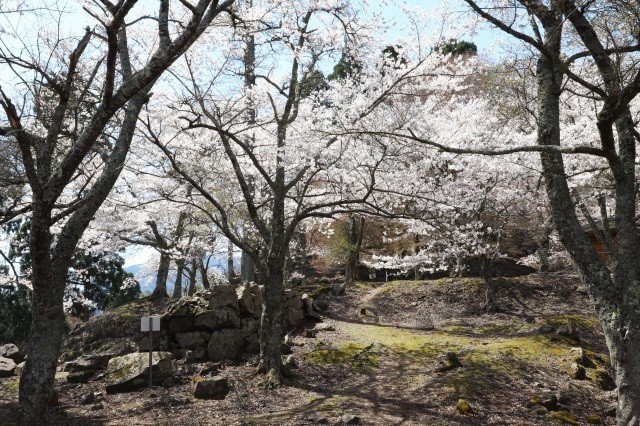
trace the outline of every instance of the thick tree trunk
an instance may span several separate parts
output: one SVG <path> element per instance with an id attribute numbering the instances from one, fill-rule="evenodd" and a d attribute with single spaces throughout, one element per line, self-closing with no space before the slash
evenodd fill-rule
<path id="1" fill-rule="evenodd" d="M 51 424 L 48 414 L 50 406 L 55 404 L 53 387 L 56 369 L 63 336 L 64 324 L 63 297 L 70 258 L 65 262 L 61 258 L 54 264 L 50 251 L 51 237 L 49 233 L 49 220 L 39 216 L 36 210 L 32 219 L 30 242 L 33 292 L 33 300 L 32 309 L 33 317 L 30 329 L 28 356 L 19 384 L 20 410 L 20 425 Z"/>
<path id="2" fill-rule="evenodd" d="M 591 297 L 603 330 L 615 372 L 618 391 L 617 421 L 619 425 L 640 425 L 640 325 L 637 312 L 640 305 L 640 284 L 638 280 L 638 247 L 635 220 L 634 160 L 635 156 L 635 144 L 632 140 L 632 122 L 627 114 L 616 122 L 620 149 L 619 158 L 614 151 L 610 153 L 609 161 L 616 183 L 616 225 L 618 232 L 618 246 L 613 263 L 614 267 L 613 275 L 603 260 L 596 252 L 586 236 L 578 219 L 568 186 L 562 155 L 558 153 L 547 152 L 541 153 L 542 166 L 554 224 L 561 241 L 571 256 Z M 538 143 L 542 145 L 560 145 L 559 108 L 559 98 L 562 75 L 558 67 L 560 47 L 560 21 L 545 25 L 545 45 L 556 57 L 539 56 L 537 69 L 538 91 Z M 606 115 L 598 114 L 598 128 L 604 146 L 614 147 L 611 123 L 606 123 Z"/>
<path id="3" fill-rule="evenodd" d="M 265 295 L 264 299 L 261 319 L 260 340 L 260 371 L 269 375 L 278 381 L 282 373 L 282 356 L 281 345 L 283 338 L 283 327 L 284 281 L 284 267 L 285 260 L 282 254 L 275 253 L 268 258 L 264 270 L 260 271 L 261 282 L 264 286 Z M 278 383 L 273 383 L 276 387 Z"/>
<path id="4" fill-rule="evenodd" d="M 159 298 L 164 298 L 168 297 L 167 290 L 167 282 L 170 266 L 170 258 L 169 253 L 161 252 L 160 261 L 157 274 L 155 287 L 150 297 Z"/>
<path id="5" fill-rule="evenodd" d="M 242 282 L 250 282 L 255 281 L 255 265 L 253 259 L 247 254 L 243 250 L 241 257 L 241 278 L 240 276 Z"/>
<path id="6" fill-rule="evenodd" d="M 178 298 L 182 297 L 183 274 L 184 272 L 185 263 L 184 259 L 180 259 L 176 263 L 177 265 L 176 278 L 174 283 L 174 287 L 172 297 L 174 298 Z"/>

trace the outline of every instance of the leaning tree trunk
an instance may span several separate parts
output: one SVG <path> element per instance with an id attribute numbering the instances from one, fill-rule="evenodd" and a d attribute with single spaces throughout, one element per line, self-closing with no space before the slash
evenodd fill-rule
<path id="1" fill-rule="evenodd" d="M 164 298 L 168 297 L 167 288 L 167 283 L 170 266 L 170 257 L 168 253 L 161 251 L 160 261 L 157 274 L 155 287 L 150 297 L 157 298 Z"/>
<path id="2" fill-rule="evenodd" d="M 617 121 L 620 156 L 616 155 L 611 123 L 607 121 L 607 114 L 598 114 L 598 128 L 603 145 L 614 147 L 608 159 L 616 182 L 616 224 L 618 231 L 618 247 L 614 255 L 613 275 L 604 261 L 597 253 L 586 236 L 578 219 L 568 185 L 562 155 L 556 152 L 541 152 L 541 160 L 553 221 L 561 241 L 571 256 L 591 297 L 609 349 L 612 367 L 615 371 L 618 395 L 617 424 L 622 425 L 640 425 L 640 321 L 638 314 L 640 303 L 640 284 L 638 280 L 638 252 L 637 231 L 635 223 L 635 180 L 634 175 L 635 143 L 632 138 L 633 124 L 628 113 Z M 545 25 L 545 46 L 555 57 L 540 54 L 537 65 L 538 107 L 538 144 L 560 146 L 560 121 L 559 96 L 563 79 L 560 64 L 560 20 Z"/>

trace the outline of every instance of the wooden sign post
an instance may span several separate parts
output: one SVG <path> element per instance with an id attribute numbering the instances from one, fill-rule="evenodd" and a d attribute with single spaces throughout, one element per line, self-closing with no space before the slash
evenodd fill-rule
<path id="1" fill-rule="evenodd" d="M 141 332 L 149 332 L 149 368 L 148 366 L 149 374 L 149 390 L 152 386 L 152 367 L 153 359 L 152 361 L 153 345 L 153 331 L 160 331 L 160 316 L 147 316 L 141 318 Z"/>

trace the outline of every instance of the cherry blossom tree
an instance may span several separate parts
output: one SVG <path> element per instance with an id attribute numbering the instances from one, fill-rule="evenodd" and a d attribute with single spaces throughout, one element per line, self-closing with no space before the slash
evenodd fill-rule
<path id="1" fill-rule="evenodd" d="M 0 63 L 5 71 L 14 73 L 17 84 L 11 88 L 2 87 L 0 103 L 6 116 L 0 127 L 0 136 L 12 138 L 21 153 L 21 165 L 30 190 L 29 212 L 31 219 L 30 253 L 32 257 L 33 316 L 27 362 L 20 383 L 20 424 L 35 424 L 47 419 L 46 412 L 52 401 L 54 376 L 62 338 L 64 321 L 62 304 L 67 274 L 74 251 L 88 225 L 117 179 L 126 157 L 140 111 L 151 95 L 151 88 L 166 69 L 182 55 L 219 15 L 232 5 L 233 1 L 217 2 L 202 0 L 195 3 L 160 1 L 157 13 L 136 6 L 136 0 L 124 0 L 117 3 L 102 1 L 88 3 L 84 9 L 95 21 L 94 28 L 88 27 L 79 37 L 63 34 L 63 26 L 53 25 L 51 32 L 44 25 L 53 23 L 40 21 L 32 41 L 25 38 L 32 28 L 13 26 L 12 43 L 4 42 L 0 49 Z"/>

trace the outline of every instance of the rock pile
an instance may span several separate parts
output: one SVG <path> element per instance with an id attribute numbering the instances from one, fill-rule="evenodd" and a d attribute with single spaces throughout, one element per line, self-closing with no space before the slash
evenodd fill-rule
<path id="1" fill-rule="evenodd" d="M 186 362 L 218 361 L 238 359 L 243 353 L 255 354 L 259 352 L 259 333 L 263 296 L 261 288 L 256 283 L 247 283 L 236 287 L 229 285 L 218 285 L 189 297 L 184 297 L 170 307 L 161 320 L 161 332 L 154 336 L 154 350 L 170 351 L 176 359 L 182 359 Z M 283 329 L 287 331 L 301 326 L 305 319 L 305 314 L 314 319 L 318 316 L 313 310 L 312 299 L 293 290 L 286 290 L 285 295 L 285 307 L 283 311 Z M 140 334 L 138 339 L 140 352 L 149 350 L 147 336 Z"/>

